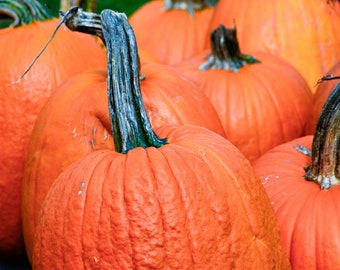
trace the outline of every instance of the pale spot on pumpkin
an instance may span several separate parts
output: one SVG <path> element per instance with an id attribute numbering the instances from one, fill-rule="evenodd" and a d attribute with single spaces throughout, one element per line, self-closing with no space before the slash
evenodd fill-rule
<path id="1" fill-rule="evenodd" d="M 206 152 L 205 149 L 198 149 L 197 151 L 200 156 L 201 156 L 204 160 L 206 156 Z"/>
<path id="2" fill-rule="evenodd" d="M 279 177 L 278 175 L 269 174 L 271 175 L 267 175 L 261 182 L 263 185 L 267 183 L 268 183 L 269 179 L 274 177 L 276 181 L 277 179 L 278 181 Z"/>
<path id="3" fill-rule="evenodd" d="M 75 126 L 74 129 L 72 131 L 72 136 L 73 138 L 77 137 L 78 133 L 77 134 L 77 129 Z"/>
<path id="4" fill-rule="evenodd" d="M 108 138 L 108 132 L 105 128 L 104 130 L 104 140 L 105 142 Z"/>
<path id="5" fill-rule="evenodd" d="M 94 263 L 96 264 L 100 261 L 99 260 L 95 255 L 93 258 Z"/>
<path id="6" fill-rule="evenodd" d="M 82 195 L 83 189 L 85 187 L 85 183 L 86 182 L 82 181 L 79 186 L 79 189 L 77 193 L 78 196 Z"/>

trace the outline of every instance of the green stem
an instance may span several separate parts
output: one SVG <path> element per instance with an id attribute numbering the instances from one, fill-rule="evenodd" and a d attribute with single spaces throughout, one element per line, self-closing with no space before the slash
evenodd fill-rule
<path id="1" fill-rule="evenodd" d="M 317 123 L 312 145 L 312 163 L 306 169 L 305 179 L 316 182 L 320 185 L 321 189 L 327 189 L 333 186 L 340 184 L 340 109 L 340 83 L 333 90 L 329 97 L 328 97 L 320 115 Z"/>
<path id="2" fill-rule="evenodd" d="M 188 11 L 191 16 L 193 16 L 195 11 L 198 11 L 207 8 L 215 7 L 217 0 L 164 0 L 164 9 L 167 10 L 184 10 Z"/>
<path id="3" fill-rule="evenodd" d="M 199 68 L 200 70 L 219 69 L 223 69 L 238 72 L 240 68 L 246 65 L 255 63 L 259 63 L 260 61 L 253 57 L 253 56 L 241 53 L 239 45 L 237 38 L 236 28 L 227 28 L 223 25 L 219 25 L 211 34 L 211 53 L 206 57 L 206 61 Z"/>
<path id="4" fill-rule="evenodd" d="M 125 14 L 116 12 L 109 10 L 103 10 L 99 20 L 97 14 L 84 12 L 80 9 L 75 8 L 65 23 L 72 31 L 80 31 L 84 33 L 95 34 L 102 38 L 105 41 L 108 61 L 108 90 L 109 112 L 113 137 L 116 151 L 122 153 L 127 153 L 128 151 L 137 147 L 160 147 L 168 142 L 166 139 L 160 138 L 154 133 L 143 102 L 140 86 L 139 63 L 137 45 L 134 33 Z"/>
<path id="5" fill-rule="evenodd" d="M 35 21 L 43 21 L 54 17 L 46 10 L 43 7 L 38 1 L 34 0 L 16 0 L 18 1 L 10 0 L 0 0 L 0 12 L 3 16 L 11 18 L 14 22 L 10 26 L 16 27 L 22 25 L 33 23 Z"/>

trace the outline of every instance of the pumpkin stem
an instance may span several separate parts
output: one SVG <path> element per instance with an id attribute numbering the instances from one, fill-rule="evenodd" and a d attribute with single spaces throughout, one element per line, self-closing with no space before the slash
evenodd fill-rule
<path id="1" fill-rule="evenodd" d="M 305 179 L 307 180 L 316 182 L 320 185 L 321 189 L 327 189 L 333 186 L 340 184 L 340 110 L 340 83 L 333 90 L 326 102 L 322 110 L 317 123 L 312 145 L 312 163 L 306 169 Z"/>
<path id="2" fill-rule="evenodd" d="M 46 10 L 43 7 L 38 1 L 34 0 L 19 0 L 15 1 L 11 0 L 0 0 L 0 13 L 5 17 L 10 18 L 14 21 L 9 26 L 16 27 L 23 25 L 32 23 L 35 21 L 43 21 L 54 17 Z"/>
<path id="3" fill-rule="evenodd" d="M 164 0 L 164 9 L 167 10 L 186 10 L 192 16 L 193 16 L 195 11 L 198 11 L 206 8 L 210 8 L 216 5 L 217 1 L 218 0 Z"/>
<path id="4" fill-rule="evenodd" d="M 122 153 L 127 153 L 128 151 L 137 147 L 159 147 L 167 143 L 166 139 L 160 138 L 154 133 L 143 102 L 140 86 L 140 76 L 139 72 L 140 68 L 136 38 L 125 14 L 112 11 L 113 10 L 103 10 L 99 18 L 97 14 L 84 12 L 80 9 L 76 9 L 75 12 L 65 23 L 71 30 L 85 33 L 94 34 L 102 38 L 106 46 L 108 65 L 108 92 L 109 112 L 113 137 L 116 151 Z"/>
<path id="5" fill-rule="evenodd" d="M 259 63 L 260 61 L 253 57 L 253 56 L 241 53 L 237 37 L 236 27 L 232 28 L 227 28 L 223 25 L 219 25 L 211 34 L 211 53 L 206 57 L 206 61 L 199 68 L 200 70 L 217 69 L 223 69 L 238 72 L 240 68 L 248 64 Z"/>

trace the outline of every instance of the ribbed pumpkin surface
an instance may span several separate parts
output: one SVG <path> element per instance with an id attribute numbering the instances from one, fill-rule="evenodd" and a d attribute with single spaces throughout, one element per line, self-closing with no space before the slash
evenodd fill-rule
<path id="1" fill-rule="evenodd" d="M 253 173 L 250 165 L 233 145 L 214 133 L 196 126 L 185 126 L 181 127 L 164 127 L 156 133 L 168 138 L 169 143 L 157 149 L 153 147 L 132 149 L 126 154 L 120 154 L 111 150 L 97 151 L 79 160 L 68 168 L 56 181 L 49 191 L 43 205 L 35 236 L 33 263 L 34 269 L 129 269 L 289 269 L 289 265 L 282 248 L 271 206 L 262 186 Z"/>

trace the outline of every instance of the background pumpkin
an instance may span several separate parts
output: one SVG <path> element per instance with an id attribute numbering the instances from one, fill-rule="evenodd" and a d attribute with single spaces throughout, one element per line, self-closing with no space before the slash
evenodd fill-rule
<path id="1" fill-rule="evenodd" d="M 276 145 L 304 135 L 312 104 L 312 94 L 308 85 L 299 72 L 291 65 L 279 57 L 263 52 L 254 52 L 250 55 L 241 53 L 236 35 L 236 28 L 228 29 L 221 25 L 212 32 L 211 49 L 203 51 L 196 56 L 175 65 L 176 69 L 195 82 L 210 100 L 218 113 L 227 138 L 252 162 Z"/>
<path id="2" fill-rule="evenodd" d="M 331 68 L 334 64 L 340 60 L 340 2 L 321 0 L 300 0 L 274 1 L 268 0 L 252 1 L 242 0 L 238 1 L 228 0 L 219 0 L 216 6 L 210 29 L 215 29 L 218 25 L 222 24 L 229 28 L 236 24 L 239 31 L 239 38 L 242 50 L 247 51 L 264 51 L 280 56 L 295 66 L 304 77 L 314 92 L 316 83 L 320 77 Z M 206 47 L 210 47 L 207 42 Z"/>
<path id="3" fill-rule="evenodd" d="M 153 1 L 149 1 L 137 10 L 131 15 L 129 20 L 134 30 L 139 48 L 148 52 L 156 58 L 160 63 L 171 64 L 177 63 L 199 52 L 204 48 L 209 30 L 209 22 L 212 18 L 214 1 L 208 0 L 200 0 L 196 1 L 182 0 L 178 1 L 172 0 L 168 1 L 164 0 L 157 0 Z"/>
<path id="4" fill-rule="evenodd" d="M 96 70 L 80 73 L 71 77 L 57 89 L 40 112 L 30 139 L 22 190 L 23 190 L 22 198 L 23 210 L 22 214 L 25 240 L 29 256 L 31 257 L 34 230 L 42 203 L 47 192 L 56 177 L 73 162 L 84 155 L 100 149 L 113 148 L 109 133 L 111 129 L 107 112 L 107 77 L 106 69 L 101 71 Z M 212 130 L 224 137 L 223 128 L 214 108 L 206 96 L 188 79 L 169 66 L 142 61 L 141 72 L 145 77 L 141 82 L 142 93 L 147 111 L 153 127 L 157 127 L 167 124 L 195 124 Z M 119 80 L 124 80 L 123 76 Z"/>
<path id="5" fill-rule="evenodd" d="M 338 170 L 339 166 L 339 147 L 338 143 L 340 134 L 339 130 L 340 124 L 340 84 L 338 84 L 325 106 L 321 115 L 314 135 L 305 136 L 273 148 L 254 163 L 255 172 L 259 175 L 276 213 L 282 237 L 293 268 L 310 270 L 317 269 L 338 269 L 340 265 L 339 229 L 337 225 L 339 218 L 339 195 L 340 191 Z M 311 148 L 311 156 L 308 155 Z"/>
<path id="6" fill-rule="evenodd" d="M 0 111 L 0 125 L 2 129 L 0 136 L 0 194 L 8 194 L 0 198 L 0 258 L 4 260 L 12 259 L 18 261 L 19 256 L 25 256 L 24 243 L 21 230 L 20 208 L 21 186 L 29 136 L 32 130 L 37 115 L 46 100 L 50 95 L 55 87 L 68 77 L 87 68 L 105 67 L 106 63 L 105 52 L 92 37 L 79 33 L 72 33 L 68 30 L 58 32 L 54 39 L 26 76 L 20 82 L 15 83 L 28 67 L 51 36 L 59 20 L 51 18 L 48 13 L 38 2 L 33 0 L 19 1 L 12 1 L 0 0 L 0 13 L 5 13 L 7 17 L 14 15 L 9 10 L 18 15 L 20 25 L 12 26 L 0 30 Z M 87 53 L 91 49 L 91 54 Z"/>
<path id="7" fill-rule="evenodd" d="M 252 268 L 271 269 L 289 269 L 289 264 L 283 250 L 272 209 L 261 185 L 248 162 L 234 146 L 222 137 L 202 127 L 188 125 L 178 126 L 162 126 L 159 131 L 160 137 L 155 134 L 148 119 L 141 96 L 138 80 L 134 84 L 120 78 L 138 78 L 137 53 L 133 32 L 124 16 L 106 9 L 101 14 L 104 35 L 108 49 L 108 102 L 115 149 L 96 151 L 81 158 L 69 167 L 58 177 L 48 193 L 43 205 L 35 234 L 33 264 L 34 269 L 78 269 L 82 268 L 101 269 L 167 269 L 248 269 Z"/>

